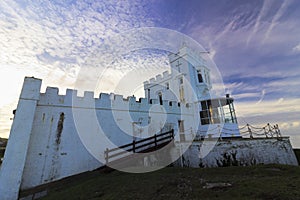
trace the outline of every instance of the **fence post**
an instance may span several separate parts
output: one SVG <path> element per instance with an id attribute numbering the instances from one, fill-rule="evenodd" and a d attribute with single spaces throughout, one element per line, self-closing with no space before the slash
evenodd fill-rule
<path id="1" fill-rule="evenodd" d="M 277 134 L 278 132 L 279 137 L 282 137 L 278 124 L 276 124 Z"/>
<path id="2" fill-rule="evenodd" d="M 273 126 L 275 133 L 275 134 L 278 139 L 279 135 L 278 137 L 278 131 L 276 125 Z"/>
<path id="3" fill-rule="evenodd" d="M 132 150 L 133 148 L 133 153 L 135 153 L 135 140 L 133 140 L 133 144 L 132 142 L 133 147 Z"/>
<path id="4" fill-rule="evenodd" d="M 220 140 L 222 140 L 222 134 L 221 129 L 219 124 L 218 127 L 218 131 Z"/>
<path id="5" fill-rule="evenodd" d="M 271 138 L 273 138 L 273 134 L 271 130 L 271 125 L 268 123 L 267 125 L 269 129 L 269 133 L 271 134 Z"/>
<path id="6" fill-rule="evenodd" d="M 106 164 L 108 164 L 108 151 L 109 151 L 107 147 L 105 151 L 105 156 Z"/>
<path id="7" fill-rule="evenodd" d="M 268 134 L 267 136 L 268 133 L 266 129 L 266 127 L 263 127 L 266 138 L 268 138 Z"/>
<path id="8" fill-rule="evenodd" d="M 252 131 L 249 124 L 247 124 L 248 131 L 250 135 L 250 139 L 253 139 L 253 136 Z"/>

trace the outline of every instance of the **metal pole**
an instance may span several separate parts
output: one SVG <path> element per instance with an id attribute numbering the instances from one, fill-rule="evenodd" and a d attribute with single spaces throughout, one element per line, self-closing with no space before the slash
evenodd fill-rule
<path id="1" fill-rule="evenodd" d="M 108 148 L 106 148 L 105 152 L 105 156 L 106 164 L 108 164 Z"/>
<path id="2" fill-rule="evenodd" d="M 133 153 L 135 153 L 135 140 L 134 139 L 132 144 L 133 146 Z"/>
<path id="3" fill-rule="evenodd" d="M 252 131 L 249 124 L 247 124 L 249 135 L 250 133 L 250 139 L 253 139 L 253 136 Z"/>

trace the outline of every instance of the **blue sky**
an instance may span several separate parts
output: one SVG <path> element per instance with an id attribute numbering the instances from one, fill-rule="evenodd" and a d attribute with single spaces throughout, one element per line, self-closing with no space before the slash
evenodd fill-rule
<path id="1" fill-rule="evenodd" d="M 222 75 L 226 89 L 236 100 L 236 107 L 240 124 L 247 122 L 258 125 L 268 123 L 278 123 L 285 135 L 291 135 L 293 145 L 300 148 L 300 16 L 300 2 L 295 0 L 211 0 L 203 1 L 199 0 L 189 1 L 174 0 L 166 1 L 159 0 L 135 1 L 65 1 L 4 0 L 0 2 L 0 90 L 1 94 L 0 107 L 0 137 L 8 136 L 12 116 L 11 110 L 15 108 L 24 76 L 35 76 L 43 79 L 43 89 L 48 85 L 60 87 L 61 92 L 67 88 L 73 88 L 78 71 L 94 51 L 103 46 L 109 37 L 135 28 L 146 27 L 158 27 L 171 29 L 185 34 L 197 41 L 210 51 L 210 56 L 215 62 Z M 166 58 L 157 55 L 151 58 L 138 58 L 126 60 L 122 67 L 117 66 L 111 71 L 106 79 L 109 83 L 100 88 L 105 91 L 110 91 L 114 76 L 122 76 L 128 70 L 136 68 L 149 68 L 154 66 L 155 72 L 162 72 L 166 67 Z"/>

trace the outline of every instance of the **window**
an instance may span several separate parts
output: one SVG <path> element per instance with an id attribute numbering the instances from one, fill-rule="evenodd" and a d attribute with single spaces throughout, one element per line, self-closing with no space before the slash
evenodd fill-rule
<path id="1" fill-rule="evenodd" d="M 179 80 L 179 84 L 182 85 L 183 83 L 183 78 L 180 78 Z"/>
<path id="2" fill-rule="evenodd" d="M 180 64 L 178 59 L 177 61 L 177 65 L 176 66 L 178 70 L 179 74 L 180 72 L 180 65 L 182 65 L 181 62 Z"/>
<path id="3" fill-rule="evenodd" d="M 233 104 L 233 100 L 231 99 L 227 99 L 227 102 L 225 106 L 223 107 L 224 111 L 225 123 L 237 123 L 235 112 L 235 110 Z"/>
<path id="4" fill-rule="evenodd" d="M 184 121 L 182 120 L 178 120 L 178 127 L 180 132 L 184 132 Z"/>
<path id="5" fill-rule="evenodd" d="M 160 105 L 164 104 L 163 103 L 162 97 L 162 93 L 160 92 L 159 91 L 158 96 Z"/>
<path id="6" fill-rule="evenodd" d="M 197 70 L 198 81 L 199 83 L 203 83 L 203 79 L 202 75 L 201 70 Z"/>
<path id="7" fill-rule="evenodd" d="M 168 91 L 169 87 L 169 83 L 166 83 L 166 88 Z"/>
<path id="8" fill-rule="evenodd" d="M 201 105 L 202 109 L 200 112 L 200 117 L 202 126 L 203 125 L 208 124 L 229 123 L 237 123 L 236 119 L 235 112 L 233 105 L 233 99 L 213 99 L 215 100 L 211 100 L 201 101 Z"/>
<path id="9" fill-rule="evenodd" d="M 179 90 L 180 102 L 185 102 L 184 94 L 184 90 L 183 86 L 180 86 Z"/>

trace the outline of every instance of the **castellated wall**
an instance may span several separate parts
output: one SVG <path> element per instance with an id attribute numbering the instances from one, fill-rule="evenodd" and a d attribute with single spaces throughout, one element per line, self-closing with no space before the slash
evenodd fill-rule
<path id="1" fill-rule="evenodd" d="M 25 189 L 56 180 L 75 174 L 86 171 L 95 169 L 103 165 L 100 161 L 105 161 L 104 152 L 106 148 L 112 148 L 132 142 L 133 137 L 138 138 L 148 137 L 153 135 L 163 129 L 165 124 L 173 124 L 172 128 L 176 128 L 177 121 L 181 119 L 181 110 L 177 102 L 173 102 L 172 107 L 166 100 L 164 106 L 158 105 L 155 99 L 150 105 L 146 99 L 141 99 L 137 103 L 135 98 L 131 97 L 125 100 L 121 95 L 107 94 L 100 94 L 99 98 L 94 99 L 94 93 L 90 92 L 85 92 L 83 97 L 78 97 L 75 90 L 67 90 L 66 95 L 58 95 L 58 88 L 47 88 L 46 93 L 40 95 L 35 114 L 33 125 L 21 187 L 21 189 Z M 163 119 L 157 115 L 168 114 L 168 119 Z M 150 108 L 157 106 L 155 110 Z M 108 141 L 102 141 L 107 137 Z"/>
<path id="2" fill-rule="evenodd" d="M 163 101 L 163 105 L 158 105 L 158 100 L 154 99 L 149 103 L 147 99 L 141 99 L 137 101 L 135 97 L 129 97 L 125 100 L 122 95 L 106 94 L 101 93 L 98 98 L 94 98 L 94 92 L 85 92 L 83 97 L 79 97 L 76 90 L 67 90 L 65 95 L 60 95 L 57 88 L 48 87 L 45 93 L 40 93 L 41 80 L 33 78 L 25 78 L 23 87 L 11 131 L 9 140 L 0 173 L 0 199 L 15 199 L 19 190 L 30 188 L 69 176 L 101 167 L 105 161 L 104 152 L 106 148 L 112 148 L 129 143 L 134 139 L 148 137 L 163 130 L 175 129 L 176 134 L 178 130 L 178 120 L 185 120 L 193 123 L 193 107 L 179 104 L 175 102 Z M 184 128 L 193 128 L 187 123 Z"/>
<path id="3" fill-rule="evenodd" d="M 145 96 L 147 99 L 156 98 L 154 99 L 158 98 L 158 92 L 162 92 L 163 93 L 162 98 L 164 101 L 167 97 L 168 100 L 178 101 L 179 97 L 179 96 L 174 92 L 178 90 L 178 86 L 173 79 L 172 74 L 171 75 L 168 71 L 164 71 L 162 75 L 160 74 L 156 76 L 156 77 L 144 82 Z M 167 83 L 169 87 L 168 89 L 167 87 Z M 147 90 L 150 89 L 150 91 Z"/>

